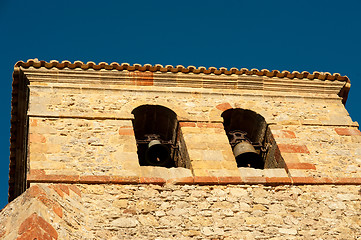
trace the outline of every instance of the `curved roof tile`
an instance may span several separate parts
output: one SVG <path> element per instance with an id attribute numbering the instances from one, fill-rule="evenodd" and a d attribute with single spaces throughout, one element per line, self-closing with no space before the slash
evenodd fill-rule
<path id="1" fill-rule="evenodd" d="M 109 64 L 105 62 L 101 62 L 98 64 L 91 62 L 84 63 L 80 61 L 71 62 L 66 60 L 61 62 L 52 59 L 50 62 L 42 61 L 35 59 L 30 59 L 25 62 L 21 60 L 15 64 L 15 67 L 21 67 L 26 68 L 33 67 L 37 68 L 44 67 L 48 69 L 55 68 L 60 69 L 67 68 L 71 69 L 80 68 L 84 70 L 90 69 L 99 70 L 103 69 L 108 70 L 113 70 L 115 69 L 120 71 L 125 70 L 132 71 L 139 70 L 137 71 L 167 72 L 171 72 L 175 73 L 179 72 L 186 73 L 200 73 L 209 74 L 213 73 L 218 75 L 223 74 L 228 75 L 235 74 L 240 75 L 244 74 L 249 75 L 253 75 L 283 78 L 297 78 L 301 79 L 303 78 L 325 80 L 350 82 L 348 76 L 342 76 L 338 73 L 321 72 L 315 71 L 312 73 L 305 71 L 300 72 L 296 71 L 291 72 L 286 70 L 282 71 L 265 69 L 259 70 L 254 68 L 250 70 L 246 68 L 237 69 L 233 67 L 229 69 L 222 67 L 218 69 L 214 67 L 209 67 L 208 69 L 202 66 L 198 67 L 192 66 L 185 67 L 181 65 L 174 67 L 171 65 L 166 65 L 165 67 L 160 64 L 150 65 L 152 64 L 135 64 L 131 65 L 128 63 L 120 63 L 113 62 Z"/>

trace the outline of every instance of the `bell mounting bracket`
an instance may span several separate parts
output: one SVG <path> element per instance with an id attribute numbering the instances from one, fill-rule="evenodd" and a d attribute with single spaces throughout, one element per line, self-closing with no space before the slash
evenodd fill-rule
<path id="1" fill-rule="evenodd" d="M 167 141 L 166 141 L 162 139 L 161 139 L 160 135 L 156 134 L 145 134 L 147 135 L 143 135 L 147 138 L 142 140 L 138 139 L 136 140 L 137 144 L 149 144 L 150 142 L 154 140 L 158 140 L 161 144 L 166 145 L 171 145 L 173 147 L 174 144 L 173 143 L 171 140 Z"/>
<path id="2" fill-rule="evenodd" d="M 231 139 L 230 141 L 230 145 L 233 147 L 237 145 L 238 143 L 243 142 L 249 142 L 251 145 L 252 143 L 247 137 L 246 138 L 247 132 L 239 130 L 234 130 L 232 131 L 231 131 L 227 134 L 229 135 Z"/>

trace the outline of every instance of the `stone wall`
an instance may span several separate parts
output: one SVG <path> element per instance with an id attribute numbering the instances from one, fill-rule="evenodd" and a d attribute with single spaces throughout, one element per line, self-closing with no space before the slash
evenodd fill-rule
<path id="1" fill-rule="evenodd" d="M 127 174 L 131 176 L 137 175 L 136 171 L 139 166 L 136 150 L 136 146 L 131 120 L 98 120 L 76 119 L 63 119 L 55 118 L 51 119 L 43 118 L 31 118 L 29 130 L 29 149 L 30 169 L 40 169 L 45 170 L 48 175 L 78 175 L 81 173 L 84 175 L 119 175 L 121 171 L 123 175 Z"/>
<path id="2" fill-rule="evenodd" d="M 357 128 L 357 124 L 352 121 L 337 95 L 323 94 L 311 94 L 300 92 L 282 92 L 276 96 L 273 92 L 248 90 L 241 91 L 229 89 L 219 90 L 201 88 L 146 86 L 104 85 L 92 80 L 85 85 L 77 81 L 64 83 L 58 82 L 38 82 L 30 76 L 29 135 L 29 145 L 28 152 L 31 172 L 28 176 L 29 182 L 45 182 L 44 178 L 35 175 L 36 171 L 41 171 L 48 175 L 64 176 L 70 179 L 78 179 L 80 175 L 100 177 L 151 177 L 145 182 L 160 181 L 153 178 L 168 179 L 194 177 L 211 177 L 203 178 L 202 182 L 219 182 L 221 176 L 225 182 L 266 183 L 340 183 L 361 182 L 360 151 L 361 134 Z M 167 107 L 175 112 L 180 123 L 181 149 L 185 158 L 181 160 L 183 166 L 189 169 L 154 169 L 139 166 L 132 122 L 134 116 L 130 113 L 137 107 L 144 104 L 154 104 Z M 283 162 L 278 164 L 288 172 L 255 171 L 254 169 L 238 169 L 223 127 L 221 114 L 229 108 L 240 108 L 249 109 L 260 114 L 264 117 L 279 148 Z M 83 182 L 75 180 L 69 182 Z"/>
<path id="3" fill-rule="evenodd" d="M 31 229 L 39 229 L 33 233 L 51 234 L 52 238 L 43 239 L 188 239 L 327 239 L 357 239 L 361 234 L 360 186 L 315 185 L 311 186 L 286 186 L 271 187 L 256 185 L 203 186 L 193 185 L 178 186 L 174 185 L 159 186 L 155 185 L 96 185 L 38 184 L 31 187 L 27 192 L 3 209 L 0 216 L 0 239 L 14 239 L 31 233 Z"/>
<path id="4" fill-rule="evenodd" d="M 162 187 L 153 185 L 127 186 L 111 185 L 81 185 L 82 193 L 82 200 L 87 203 L 87 209 L 90 215 L 88 225 L 96 238 L 103 239 L 131 238 L 138 239 L 282 239 L 355 239 L 361 234 L 360 203 L 360 186 L 284 186 L 274 187 L 238 185 L 220 186 L 177 186 L 171 185 Z"/>

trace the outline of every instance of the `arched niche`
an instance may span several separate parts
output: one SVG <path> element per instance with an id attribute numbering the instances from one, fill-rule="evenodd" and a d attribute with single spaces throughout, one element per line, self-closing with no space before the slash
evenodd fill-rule
<path id="1" fill-rule="evenodd" d="M 171 109 L 158 105 L 143 105 L 134 109 L 132 113 L 134 116 L 133 125 L 135 136 L 137 143 L 137 149 L 140 166 L 158 166 L 170 168 L 178 165 L 175 160 L 177 152 L 177 134 L 178 124 L 177 115 Z"/>
<path id="2" fill-rule="evenodd" d="M 238 108 L 232 108 L 224 111 L 221 115 L 223 119 L 223 124 L 237 162 L 237 167 L 248 167 L 261 169 L 268 168 L 275 168 L 284 167 L 284 161 L 266 121 L 264 117 L 257 113 L 251 110 Z"/>
<path id="3" fill-rule="evenodd" d="M 247 137 L 254 143 L 260 143 L 263 141 L 267 126 L 265 119 L 259 114 L 253 111 L 239 108 L 233 108 L 227 110 L 223 112 L 221 116 L 223 117 L 224 122 L 223 122 L 226 133 L 236 130 L 241 130 L 247 132 Z"/>

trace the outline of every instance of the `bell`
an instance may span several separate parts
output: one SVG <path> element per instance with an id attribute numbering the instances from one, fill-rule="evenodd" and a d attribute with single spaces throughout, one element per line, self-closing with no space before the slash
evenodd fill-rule
<path id="1" fill-rule="evenodd" d="M 168 147 L 164 145 L 158 140 L 151 140 L 148 145 L 148 149 L 146 150 L 145 159 L 146 163 L 151 166 L 161 166 L 165 167 L 168 166 L 171 159 L 170 154 Z"/>
<path id="2" fill-rule="evenodd" d="M 260 156 L 256 151 L 252 144 L 247 141 L 241 141 L 233 148 L 233 152 L 236 159 L 237 165 L 237 167 L 246 167 L 257 168 L 262 169 L 264 164 L 263 163 L 262 159 Z"/>

